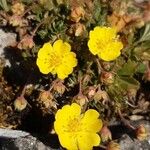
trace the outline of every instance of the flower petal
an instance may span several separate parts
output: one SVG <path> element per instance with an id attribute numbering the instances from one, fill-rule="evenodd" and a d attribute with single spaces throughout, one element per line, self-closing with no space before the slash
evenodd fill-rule
<path id="1" fill-rule="evenodd" d="M 77 143 L 77 141 L 74 135 L 72 134 L 74 133 L 62 133 L 64 134 L 59 134 L 58 136 L 60 143 L 64 148 L 72 150 L 78 150 Z"/>
<path id="2" fill-rule="evenodd" d="M 100 52 L 98 55 L 100 58 L 106 61 L 111 61 L 115 59 L 119 56 L 120 56 L 120 52 L 121 54 L 120 50 L 123 48 L 123 44 L 120 42 L 116 42 L 118 41 L 114 42 L 113 42 L 107 45 L 106 49 Z"/>
<path id="3" fill-rule="evenodd" d="M 105 27 L 102 27 L 98 26 L 93 29 L 95 30 L 90 31 L 89 36 L 88 46 L 91 53 L 94 55 L 98 54 L 99 58 L 100 58 L 106 61 L 111 61 L 115 59 L 121 54 L 120 51 L 123 47 L 123 45 L 118 39 L 117 32 L 116 28 Z"/>
<path id="4" fill-rule="evenodd" d="M 93 39 L 88 41 L 88 45 L 90 52 L 94 55 L 98 54 L 99 52 L 99 46 L 98 48 L 96 40 Z"/>
<path id="5" fill-rule="evenodd" d="M 69 66 L 67 67 L 71 67 L 71 68 L 76 66 L 77 64 L 76 54 L 72 52 L 68 52 L 70 53 L 67 53 L 63 59 L 63 64 Z"/>
<path id="6" fill-rule="evenodd" d="M 68 126 L 69 122 L 71 119 L 75 119 L 80 117 L 81 109 L 81 108 L 78 104 L 74 103 L 70 106 L 71 105 L 66 105 L 61 108 L 63 109 L 58 110 L 55 116 L 55 120 L 56 120 L 54 123 L 54 128 L 57 134 L 58 133 L 64 133 L 67 129 L 68 131 Z"/>
<path id="7" fill-rule="evenodd" d="M 53 66 L 50 66 L 50 65 L 47 60 L 42 59 L 38 58 L 36 62 L 37 66 L 38 66 L 41 73 L 46 74 L 50 73 L 53 69 Z"/>
<path id="8" fill-rule="evenodd" d="M 69 45 L 67 42 L 63 42 L 62 40 L 58 40 L 54 42 L 53 47 L 54 51 L 56 51 L 58 53 L 62 55 L 62 54 L 66 54 L 65 53 L 70 51 L 71 49 L 70 43 Z"/>
<path id="9" fill-rule="evenodd" d="M 98 134 L 85 132 L 80 132 L 77 137 L 78 144 L 79 150 L 92 150 L 93 148 L 93 146 L 98 146 L 99 145 L 101 140 L 100 141 L 100 136 Z"/>
<path id="10" fill-rule="evenodd" d="M 73 72 L 73 67 L 69 66 L 68 67 L 69 63 L 68 65 L 66 64 L 62 64 L 58 66 L 56 70 L 57 74 L 59 79 L 66 79 L 64 78 L 69 77 L 67 76 Z"/>
<path id="11" fill-rule="evenodd" d="M 53 51 L 52 45 L 48 42 L 47 44 L 46 42 L 40 50 L 39 49 L 38 56 L 41 60 L 42 59 L 44 58 L 45 60 L 45 56 L 47 59 L 49 56 L 47 55 L 50 55 L 51 51 Z"/>
<path id="12" fill-rule="evenodd" d="M 81 127 L 83 131 L 88 132 L 95 132 L 95 133 L 100 131 L 100 130 L 102 127 L 102 121 L 103 120 L 99 119 L 98 120 L 99 114 L 96 110 L 92 109 L 90 109 L 86 111 L 81 121 L 82 127 Z"/>
<path id="13" fill-rule="evenodd" d="M 55 118 L 57 119 L 55 120 L 59 120 L 59 119 L 67 117 L 68 119 L 68 117 L 77 118 L 79 117 L 81 112 L 81 108 L 80 105 L 79 105 L 75 103 L 71 104 L 73 105 L 66 105 L 61 108 L 63 109 L 59 109 L 56 114 Z"/>

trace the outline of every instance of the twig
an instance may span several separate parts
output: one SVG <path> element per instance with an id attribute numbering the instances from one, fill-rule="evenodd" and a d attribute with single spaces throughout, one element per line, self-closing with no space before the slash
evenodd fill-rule
<path id="1" fill-rule="evenodd" d="M 136 130 L 136 128 L 129 123 L 129 121 L 124 118 L 120 110 L 118 108 L 118 114 L 121 119 L 121 120 L 124 124 L 124 125 L 133 130 Z"/>
<path id="2" fill-rule="evenodd" d="M 125 100 L 126 104 L 130 105 L 129 106 L 133 108 L 135 108 L 139 107 L 132 104 L 128 101 L 126 99 L 126 102 Z"/>
<path id="3" fill-rule="evenodd" d="M 26 90 L 26 86 L 27 86 L 26 84 L 23 88 L 22 92 L 21 93 L 20 97 L 24 97 Z"/>
<path id="4" fill-rule="evenodd" d="M 106 150 L 107 148 L 107 147 L 103 145 L 99 145 L 99 147 Z"/>
<path id="5" fill-rule="evenodd" d="M 63 82 L 59 79 L 57 79 L 53 81 L 48 91 L 50 92 L 56 84 L 56 83 L 61 82 Z"/>
<path id="6" fill-rule="evenodd" d="M 98 58 L 96 58 L 96 62 L 98 67 L 98 72 L 100 76 L 102 70 L 103 70 Z"/>
<path id="7" fill-rule="evenodd" d="M 79 79 L 79 94 L 82 95 L 82 84 L 81 80 L 82 80 L 80 76 Z"/>
<path id="8" fill-rule="evenodd" d="M 44 18 L 43 21 L 40 22 L 33 31 L 31 35 L 33 38 L 35 35 L 35 34 L 39 28 L 40 26 L 44 24 L 46 20 Z"/>
<path id="9" fill-rule="evenodd" d="M 0 11 L 0 16 L 1 16 L 8 21 L 9 20 L 9 16 L 7 16 L 4 12 Z"/>
<path id="10" fill-rule="evenodd" d="M 32 9 L 32 7 L 30 7 L 20 16 L 22 17 Z"/>

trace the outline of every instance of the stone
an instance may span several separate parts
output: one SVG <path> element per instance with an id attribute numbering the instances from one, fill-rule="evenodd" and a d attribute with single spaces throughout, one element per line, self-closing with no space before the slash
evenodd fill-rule
<path id="1" fill-rule="evenodd" d="M 121 150 L 150 150 L 150 142 L 149 144 L 148 140 L 140 141 L 136 139 L 132 139 L 132 138 L 128 136 L 130 135 L 125 134 L 119 139 L 120 142 L 119 143 L 121 147 Z"/>
<path id="2" fill-rule="evenodd" d="M 31 135 L 30 134 L 30 133 L 18 130 L 4 129 L 0 129 L 0 150 L 60 150 L 58 149 L 54 149 L 49 146 L 48 146 L 44 144 L 35 137 Z"/>
<path id="3" fill-rule="evenodd" d="M 1 28 L 0 30 L 0 56 L 1 58 L 5 58 L 5 48 L 13 45 L 16 43 L 16 39 L 17 35 L 14 33 L 7 32 L 9 33 L 4 32 Z M 4 59 L 6 60 L 6 66 L 10 66 L 10 63 L 8 59 Z"/>

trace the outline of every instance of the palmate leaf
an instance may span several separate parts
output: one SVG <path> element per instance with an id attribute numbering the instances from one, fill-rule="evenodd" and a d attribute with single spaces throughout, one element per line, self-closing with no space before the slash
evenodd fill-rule
<path id="1" fill-rule="evenodd" d="M 136 70 L 137 73 L 143 73 L 141 74 L 145 73 L 145 72 L 147 68 L 147 66 L 145 64 L 141 63 L 140 63 L 137 68 L 137 72 Z"/>
<path id="2" fill-rule="evenodd" d="M 124 66 L 119 70 L 118 70 L 117 74 L 120 76 L 132 76 L 136 71 L 136 69 L 137 63 L 133 61 L 129 60 L 128 61 L 125 65 L 124 63 Z"/>
<path id="3" fill-rule="evenodd" d="M 139 41 L 140 42 L 149 41 L 150 39 L 150 23 L 149 23 L 147 24 L 146 24 L 144 32 L 142 36 Z"/>
<path id="4" fill-rule="evenodd" d="M 125 90 L 132 89 L 137 89 L 135 90 L 139 89 L 140 85 L 140 84 L 137 80 L 132 77 L 127 77 L 129 76 L 125 77 L 117 77 L 115 83 L 116 81 L 116 83 L 120 88 Z"/>
<path id="5" fill-rule="evenodd" d="M 9 8 L 6 0 L 0 0 L 0 7 L 6 11 L 6 12 L 9 11 Z"/>
<path id="6" fill-rule="evenodd" d="M 138 60 L 143 60 L 150 61 L 150 41 L 145 41 L 147 42 L 144 42 L 133 50 L 133 53 L 132 53 L 134 57 Z"/>

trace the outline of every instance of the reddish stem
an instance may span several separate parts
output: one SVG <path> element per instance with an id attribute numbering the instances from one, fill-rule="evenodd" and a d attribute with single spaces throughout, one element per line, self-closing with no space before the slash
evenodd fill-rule
<path id="1" fill-rule="evenodd" d="M 124 124 L 124 125 L 133 130 L 136 130 L 136 128 L 129 123 L 129 121 L 124 118 L 120 110 L 118 110 L 118 114 L 121 119 L 121 120 Z"/>

